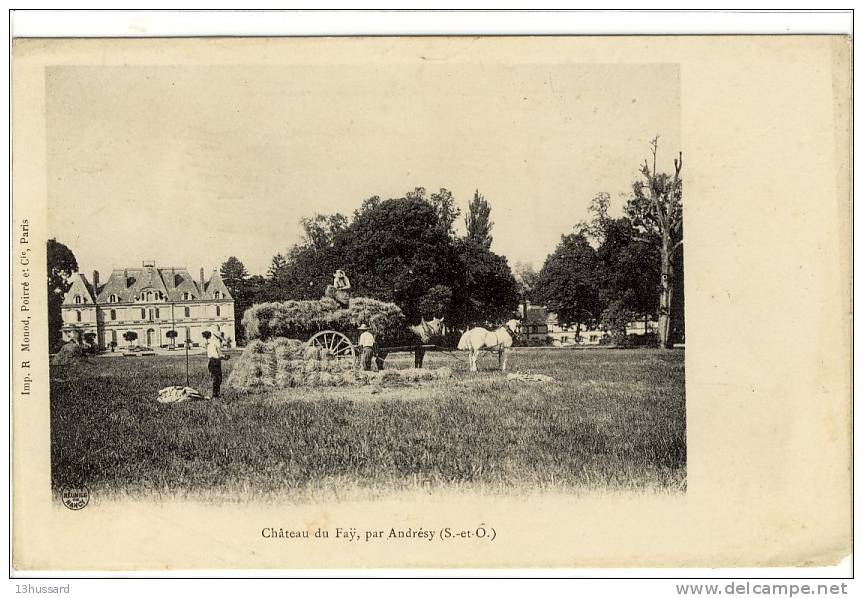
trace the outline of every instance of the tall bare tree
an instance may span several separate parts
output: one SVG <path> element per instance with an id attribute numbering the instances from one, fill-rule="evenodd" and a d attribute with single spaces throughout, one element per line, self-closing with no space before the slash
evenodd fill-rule
<path id="1" fill-rule="evenodd" d="M 643 234 L 643 241 L 657 243 L 660 251 L 660 291 L 658 313 L 658 343 L 661 348 L 670 347 L 671 315 L 671 307 L 673 299 L 673 288 L 674 262 L 677 251 L 681 249 L 683 242 L 683 183 L 680 175 L 682 168 L 682 151 L 674 161 L 674 173 L 657 172 L 657 157 L 659 141 L 658 135 L 650 143 L 652 166 L 646 159 L 640 170 L 642 177 L 633 183 L 633 195 L 627 204 L 626 211 L 632 222 Z"/>

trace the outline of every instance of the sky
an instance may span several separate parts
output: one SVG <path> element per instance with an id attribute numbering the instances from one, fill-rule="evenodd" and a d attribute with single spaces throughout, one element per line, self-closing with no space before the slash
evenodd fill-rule
<path id="1" fill-rule="evenodd" d="M 608 192 L 618 212 L 648 150 L 651 137 L 660 135 L 659 167 L 669 171 L 680 147 L 680 74 L 677 65 L 530 64 L 526 65 L 441 64 L 376 66 L 335 64 L 264 66 L 63 66 L 46 69 L 49 234 L 72 249 L 83 273 L 129 267 L 151 259 L 160 265 L 212 270 L 233 254 L 253 273 L 265 274 L 273 255 L 286 249 L 300 238 L 299 218 L 317 213 L 352 213 L 368 196 L 399 197 L 416 187 L 450 189 L 463 213 L 477 188 L 492 205 L 494 251 L 507 257 L 510 263 L 531 262 L 537 269 L 576 223 L 587 218 L 590 199 L 600 192 Z"/>

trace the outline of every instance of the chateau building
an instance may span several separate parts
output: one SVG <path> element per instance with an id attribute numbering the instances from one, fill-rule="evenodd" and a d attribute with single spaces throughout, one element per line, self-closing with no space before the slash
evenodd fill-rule
<path id="1" fill-rule="evenodd" d="M 93 272 L 92 283 L 80 272 L 72 276 L 72 284 L 62 303 L 63 337 L 66 341 L 75 338 L 92 342 L 102 348 L 110 347 L 112 342 L 121 347 L 128 343 L 122 336 L 130 330 L 138 335 L 133 344 L 149 347 L 167 347 L 181 344 L 187 339 L 196 344 L 203 344 L 202 331 L 207 330 L 221 332 L 227 341 L 235 343 L 234 301 L 216 269 L 205 282 L 203 267 L 196 282 L 185 267 L 156 267 L 155 262 L 145 260 L 140 268 L 114 269 L 106 282 L 100 285 L 98 270 Z M 167 334 L 172 329 L 178 333 L 173 341 Z"/>

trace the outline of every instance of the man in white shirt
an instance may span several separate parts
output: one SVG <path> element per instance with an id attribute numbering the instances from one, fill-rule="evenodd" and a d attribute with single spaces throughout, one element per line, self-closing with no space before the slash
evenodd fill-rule
<path id="1" fill-rule="evenodd" d="M 361 333 L 358 343 L 361 349 L 361 369 L 367 371 L 371 370 L 371 362 L 374 351 L 375 341 L 374 335 L 370 331 L 368 327 L 363 323 L 357 328 Z"/>
<path id="2" fill-rule="evenodd" d="M 220 390 L 222 379 L 222 372 L 221 361 L 229 357 L 223 353 L 221 346 L 221 339 L 217 336 L 212 334 L 208 331 L 204 331 L 202 334 L 206 342 L 206 347 L 208 359 L 208 368 L 212 381 L 212 398 L 217 400 L 220 396 Z"/>

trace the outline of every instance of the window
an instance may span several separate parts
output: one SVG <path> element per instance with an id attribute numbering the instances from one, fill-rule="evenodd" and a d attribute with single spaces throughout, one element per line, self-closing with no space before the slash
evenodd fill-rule
<path id="1" fill-rule="evenodd" d="M 221 311 L 219 306 L 216 306 L 215 309 L 215 313 L 217 317 L 221 315 Z"/>
<path id="2" fill-rule="evenodd" d="M 76 320 L 77 322 L 81 322 L 82 320 L 82 315 L 80 311 L 76 311 Z"/>
<path id="3" fill-rule="evenodd" d="M 117 335 L 116 331 L 112 330 L 111 333 L 111 342 L 115 344 L 117 343 Z"/>
<path id="4" fill-rule="evenodd" d="M 155 311 L 155 318 L 158 319 L 160 318 L 160 312 L 159 308 L 156 308 Z"/>
<path id="5" fill-rule="evenodd" d="M 112 309 L 110 311 L 110 319 L 112 320 L 116 320 L 116 310 Z"/>
<path id="6" fill-rule="evenodd" d="M 190 300 L 191 298 L 190 293 L 188 292 L 184 292 L 183 295 L 183 300 Z"/>
<path id="7" fill-rule="evenodd" d="M 186 341 L 189 341 L 191 338 L 190 329 L 191 328 L 187 327 L 185 329 L 185 337 Z"/>
<path id="8" fill-rule="evenodd" d="M 147 291 L 149 292 L 146 292 L 146 301 L 152 301 L 153 297 L 153 293 L 151 291 Z"/>
<path id="9" fill-rule="evenodd" d="M 74 303 L 76 304 L 80 304 L 82 301 L 81 296 L 76 294 L 74 297 Z"/>
<path id="10" fill-rule="evenodd" d="M 146 310 L 143 308 L 142 307 L 140 311 L 141 313 L 141 320 L 146 319 Z"/>
<path id="11" fill-rule="evenodd" d="M 222 295 L 220 291 L 215 291 L 214 294 L 214 299 L 218 299 L 222 298 Z"/>
<path id="12" fill-rule="evenodd" d="M 184 310 L 184 314 L 186 318 L 190 317 L 190 309 L 189 307 L 185 307 Z"/>
<path id="13" fill-rule="evenodd" d="M 119 297 L 115 294 L 111 294 L 109 297 L 109 303 L 114 303 L 119 302 Z"/>

